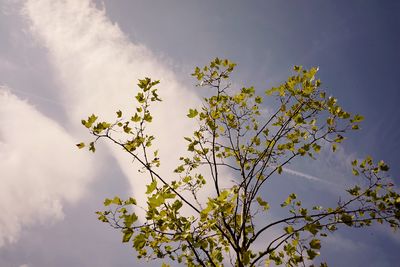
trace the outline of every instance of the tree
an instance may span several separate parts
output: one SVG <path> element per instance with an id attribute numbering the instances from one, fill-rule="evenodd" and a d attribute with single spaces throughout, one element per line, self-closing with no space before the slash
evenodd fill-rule
<path id="1" fill-rule="evenodd" d="M 393 185 L 385 174 L 389 168 L 382 160 L 376 163 L 369 157 L 362 161 L 352 161 L 353 174 L 362 178 L 357 185 L 347 190 L 349 198 L 340 200 L 331 207 L 304 207 L 294 192 L 280 205 L 288 214 L 274 221 L 260 221 L 258 216 L 268 216 L 270 205 L 261 190 L 268 185 L 268 181 L 281 174 L 285 166 L 297 157 L 315 158 L 326 143 L 335 151 L 338 144 L 344 140 L 346 132 L 358 129 L 363 117 L 359 115 L 351 115 L 338 105 L 335 98 L 327 96 L 320 88 L 321 82 L 316 78 L 317 68 L 306 70 L 299 66 L 294 67 L 294 75 L 281 85 L 265 92 L 268 97 L 274 97 L 280 105 L 272 114 L 262 113 L 263 97 L 256 95 L 254 87 L 242 88 L 238 93 L 230 93 L 229 77 L 235 66 L 231 61 L 216 59 L 203 68 L 196 68 L 192 75 L 197 78 L 199 87 L 211 88 L 213 95 L 204 99 L 201 109 L 190 109 L 187 116 L 198 121 L 198 129 L 189 137 L 185 137 L 189 156 L 180 158 L 180 163 L 172 174 L 177 178 L 171 182 L 156 171 L 161 162 L 156 150 L 151 150 L 155 137 L 147 133 L 146 126 L 152 122 L 151 104 L 161 101 L 154 86 L 160 83 L 147 78 L 138 81 L 139 91 L 136 96 L 138 105 L 132 118 L 125 119 L 121 111 L 116 112 L 116 120 L 112 122 L 98 122 L 98 117 L 93 115 L 81 122 L 95 138 L 87 147 L 95 153 L 95 144 L 101 139 L 106 139 L 122 149 L 140 165 L 140 170 L 147 173 L 149 180 L 147 187 L 147 205 L 144 218 L 138 218 L 134 210 L 138 204 L 133 197 L 123 201 L 118 197 L 105 200 L 106 210 L 97 212 L 99 219 L 122 232 L 124 242 L 132 242 L 139 258 L 167 258 L 192 266 L 220 266 L 229 262 L 235 266 L 255 266 L 262 262 L 290 266 L 304 266 L 318 256 L 322 238 L 342 227 L 366 227 L 376 223 L 386 224 L 396 230 L 400 224 L 400 195 L 393 189 Z M 255 248 L 255 242 L 263 238 L 270 229 L 279 227 L 280 231 L 276 236 L 264 241 L 266 245 L 260 249 Z M 213 191 L 205 201 L 198 198 L 206 182 Z M 227 169 L 234 179 L 229 188 L 221 186 Z M 117 132 L 125 134 L 124 141 L 114 136 Z M 190 210 L 191 214 L 185 214 L 183 207 Z M 86 147 L 83 142 L 78 147 Z"/>

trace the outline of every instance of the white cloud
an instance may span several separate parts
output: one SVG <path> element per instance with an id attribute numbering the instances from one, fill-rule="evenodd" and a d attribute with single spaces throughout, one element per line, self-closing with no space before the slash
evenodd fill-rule
<path id="1" fill-rule="evenodd" d="M 63 200 L 73 204 L 81 197 L 92 172 L 90 162 L 84 153 L 78 154 L 74 145 L 75 141 L 68 132 L 57 124 L 37 111 L 33 106 L 11 94 L 5 87 L 0 87 L 0 167 L 1 171 L 0 206 L 2 216 L 0 216 L 0 247 L 7 242 L 13 242 L 17 240 L 22 227 L 38 223 L 48 224 L 63 217 L 62 206 Z"/>
<path id="2" fill-rule="evenodd" d="M 53 1 L 47 0 L 29 0 L 25 7 L 25 13 L 31 22 L 31 30 L 38 39 L 49 51 L 49 59 L 59 74 L 62 98 L 70 108 L 67 112 L 71 124 L 81 128 L 79 120 L 93 113 L 106 120 L 115 118 L 115 111 L 121 109 L 126 115 L 133 111 L 137 80 L 146 77 L 162 80 L 158 91 L 163 101 L 154 107 L 154 120 L 149 130 L 155 135 L 158 140 L 154 146 L 160 149 L 161 167 L 160 173 L 167 180 L 171 180 L 172 171 L 177 165 L 177 159 L 186 152 L 186 143 L 182 138 L 191 134 L 195 127 L 194 123 L 186 118 L 188 108 L 199 105 L 200 99 L 196 94 L 179 83 L 173 73 L 154 55 L 145 46 L 130 42 L 117 25 L 111 23 L 103 10 L 96 9 L 93 3 L 87 0 Z M 111 144 L 111 149 L 125 175 L 129 178 L 133 195 L 144 203 L 145 184 L 150 181 L 143 178 L 132 165 L 132 158 Z"/>

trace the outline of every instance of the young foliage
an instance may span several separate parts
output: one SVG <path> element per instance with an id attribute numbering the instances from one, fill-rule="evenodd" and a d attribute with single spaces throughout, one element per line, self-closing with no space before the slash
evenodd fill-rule
<path id="1" fill-rule="evenodd" d="M 160 161 L 156 151 L 149 153 L 155 137 L 146 133 L 146 125 L 152 122 L 150 104 L 161 101 L 154 87 L 160 82 L 147 78 L 138 81 L 139 91 L 136 96 L 137 108 L 129 120 L 118 110 L 115 122 L 97 122 L 98 116 L 92 115 L 82 122 L 96 139 L 87 146 L 82 142 L 76 146 L 95 152 L 95 145 L 99 139 L 105 139 L 120 147 L 140 165 L 140 170 L 148 175 L 146 216 L 140 219 L 135 213 L 136 201 L 133 197 L 123 201 L 118 197 L 105 200 L 106 210 L 97 212 L 99 220 L 108 224 L 122 232 L 122 241 L 131 243 L 140 258 L 166 258 L 191 266 L 222 266 L 227 263 L 236 266 L 255 266 L 262 262 L 288 266 L 298 266 L 319 256 L 322 238 L 342 227 L 365 227 L 377 222 L 398 229 L 400 220 L 400 196 L 385 176 L 389 168 L 383 161 L 376 163 L 368 156 L 363 162 L 353 161 L 353 174 L 363 178 L 359 184 L 347 190 L 349 197 L 340 199 L 331 207 L 304 207 L 296 194 L 292 193 L 282 202 L 281 207 L 287 210 L 287 216 L 263 224 L 258 218 L 269 215 L 270 205 L 262 193 L 269 180 L 281 174 L 285 166 L 297 157 L 315 158 L 327 142 L 333 150 L 345 139 L 346 132 L 358 129 L 363 117 L 346 112 L 333 97 L 329 96 L 320 88 L 321 82 L 316 78 L 317 68 L 306 70 L 299 66 L 294 67 L 294 75 L 281 85 L 266 91 L 264 97 L 273 97 L 280 104 L 272 114 L 262 113 L 263 97 L 257 95 L 253 87 L 243 88 L 234 94 L 230 90 L 229 77 L 235 66 L 231 61 L 217 58 L 203 68 L 197 67 L 192 75 L 197 79 L 199 87 L 211 88 L 215 94 L 205 99 L 201 108 L 190 108 L 186 116 L 197 121 L 198 129 L 189 137 L 185 137 L 190 157 L 182 157 L 174 172 L 176 179 L 169 182 L 156 171 Z M 200 190 L 207 183 L 211 184 L 213 191 L 203 204 L 199 198 Z M 226 169 L 235 180 L 229 188 L 220 186 L 226 177 L 220 175 Z M 268 230 L 281 228 L 281 233 L 272 238 L 264 239 Z M 114 136 L 115 131 L 125 133 L 126 139 L 122 141 Z M 193 211 L 191 216 L 182 215 L 183 206 Z M 263 239 L 264 247 L 254 246 L 259 239 Z M 208 166 L 207 172 L 200 166 Z"/>

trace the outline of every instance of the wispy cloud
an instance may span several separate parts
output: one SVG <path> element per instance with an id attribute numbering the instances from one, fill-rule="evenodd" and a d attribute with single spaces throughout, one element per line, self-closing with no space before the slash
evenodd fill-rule
<path id="1" fill-rule="evenodd" d="M 62 205 L 63 201 L 74 203 L 81 198 L 86 189 L 86 185 L 92 176 L 92 168 L 90 159 L 84 153 L 77 155 L 74 146 L 75 141 L 65 129 L 40 113 L 28 103 L 17 98 L 4 87 L 0 87 L 0 167 L 1 171 L 0 206 L 2 213 L 0 217 L 0 247 L 7 242 L 16 241 L 23 226 L 31 225 L 35 223 L 50 223 L 63 217 Z"/>

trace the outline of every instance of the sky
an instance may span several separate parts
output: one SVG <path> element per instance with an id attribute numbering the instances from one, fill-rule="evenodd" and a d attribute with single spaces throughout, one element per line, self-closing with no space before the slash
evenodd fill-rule
<path id="1" fill-rule="evenodd" d="M 116 110 L 129 111 L 132 107 L 136 81 L 146 76 L 161 80 L 160 94 L 164 101 L 154 109 L 155 120 L 150 130 L 155 133 L 162 163 L 161 173 L 166 176 L 176 164 L 176 159 L 185 152 L 183 137 L 189 135 L 196 125 L 185 119 L 188 107 L 198 107 L 203 93 L 196 88 L 190 74 L 194 67 L 205 65 L 214 57 L 228 58 L 239 64 L 232 80 L 235 87 L 255 85 L 259 93 L 287 79 L 294 65 L 318 66 L 324 90 L 336 97 L 346 110 L 366 116 L 361 131 L 351 134 L 335 155 L 325 149 L 316 161 L 304 160 L 295 162 L 280 179 L 273 180 L 266 194 L 278 204 L 295 190 L 308 203 L 325 203 L 336 200 L 353 181 L 349 171 L 350 160 L 370 155 L 389 163 L 394 183 L 399 186 L 400 113 L 398 109 L 399 89 L 400 1 L 282 1 L 138 0 L 0 0 L 0 264 L 5 267 L 96 266 L 140 266 L 131 247 L 122 243 L 120 234 L 98 221 L 94 212 L 101 209 L 103 199 L 114 195 L 133 196 L 143 201 L 145 184 L 127 155 L 107 143 L 101 144 L 95 154 L 77 150 L 74 144 L 91 139 L 79 121 L 94 112 L 104 118 L 113 118 Z M 332 266 L 391 266 L 400 260 L 400 235 L 380 226 L 368 229 L 339 231 L 323 242 L 320 260 L 325 260 Z M 147 262 L 146 266 L 159 266 L 160 262 Z"/>

